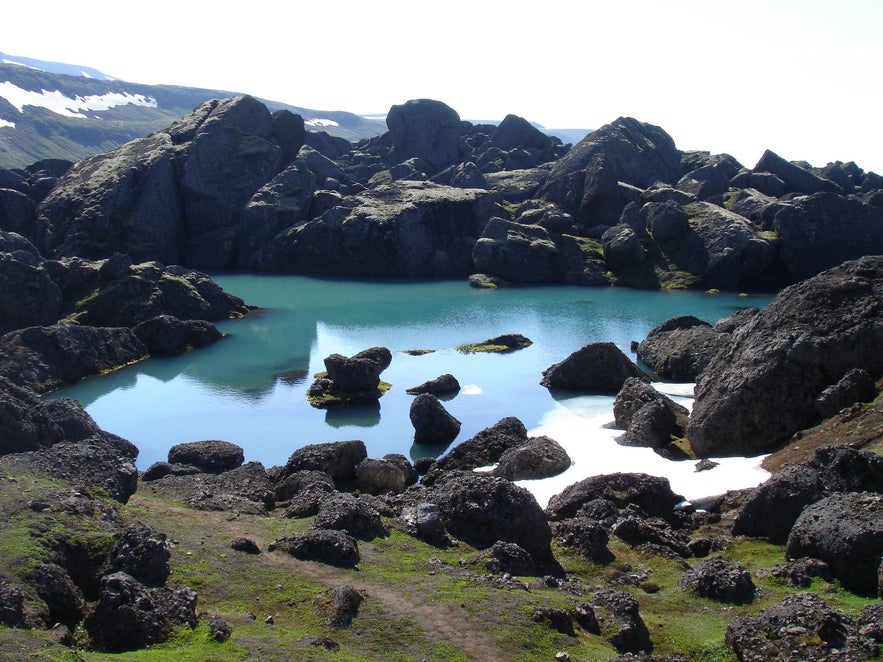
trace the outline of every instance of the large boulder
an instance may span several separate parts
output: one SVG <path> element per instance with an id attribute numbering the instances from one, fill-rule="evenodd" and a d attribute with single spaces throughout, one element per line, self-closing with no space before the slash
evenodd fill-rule
<path id="1" fill-rule="evenodd" d="M 179 472 L 173 471 L 162 477 L 147 483 L 150 490 L 186 502 L 189 507 L 196 510 L 217 511 L 228 511 L 262 516 L 275 507 L 275 492 L 265 469 L 260 462 L 249 462 L 220 473 L 206 473 L 191 465 L 170 465 L 173 469 L 179 467 L 186 470 Z"/>
<path id="2" fill-rule="evenodd" d="M 649 381 L 648 377 L 614 344 L 609 342 L 598 342 L 587 345 L 573 353 L 562 361 L 547 368 L 543 373 L 543 378 L 540 383 L 547 388 L 578 391 L 614 395 L 619 392 L 626 380 L 631 377 Z"/>
<path id="3" fill-rule="evenodd" d="M 697 456 L 748 455 L 766 452 L 787 439 L 795 432 L 816 423 L 815 403 L 825 388 L 836 383 L 850 370 L 861 367 L 873 376 L 883 375 L 883 257 L 876 256 L 849 262 L 785 289 L 768 305 L 735 331 L 728 346 L 714 357 L 698 381 L 695 392 L 696 398 L 687 430 L 691 445 Z"/>
<path id="4" fill-rule="evenodd" d="M 597 499 L 606 499 L 621 509 L 631 504 L 637 505 L 648 515 L 665 517 L 671 515 L 675 505 L 684 500 L 683 496 L 674 493 L 667 478 L 638 473 L 614 473 L 589 477 L 571 485 L 550 499 L 545 511 L 550 520 L 561 520 L 576 516 L 582 507 Z"/>
<path id="5" fill-rule="evenodd" d="M 406 393 L 413 395 L 418 395 L 422 393 L 426 393 L 438 396 L 444 396 L 454 394 L 460 391 L 460 385 L 457 379 L 453 375 L 446 373 L 436 378 L 423 383 L 417 386 L 406 389 Z"/>
<path id="6" fill-rule="evenodd" d="M 616 589 L 603 589 L 596 592 L 584 608 L 592 612 L 600 634 L 606 639 L 621 653 L 629 652 L 633 653 L 648 652 L 653 648 L 649 632 L 639 612 L 639 602 L 627 592 Z"/>
<path id="7" fill-rule="evenodd" d="M 182 464 L 193 465 L 205 473 L 219 474 L 236 468 L 242 465 L 244 461 L 244 453 L 241 447 L 231 442 L 216 440 L 183 443 L 172 446 L 168 452 L 168 462 L 174 464 Z"/>
<path id="8" fill-rule="evenodd" d="M 620 185 L 624 183 L 635 187 L 646 188 L 659 181 L 674 184 L 683 174 L 680 161 L 681 155 L 670 136 L 659 127 L 622 117 L 592 132 L 552 166 L 548 179 L 536 196 L 557 203 L 580 223 L 589 226 L 612 226 L 617 222 L 625 205 L 635 198 L 634 190 Z"/>
<path id="9" fill-rule="evenodd" d="M 115 572 L 102 579 L 99 599 L 85 623 L 95 645 L 100 650 L 111 652 L 134 650 L 166 641 L 177 627 L 186 625 L 192 628 L 197 624 L 196 606 L 198 594 L 190 588 L 148 587 L 124 572 Z"/>
<path id="10" fill-rule="evenodd" d="M 461 423 L 445 409 L 437 397 L 428 393 L 423 393 L 413 398 L 408 415 L 415 430 L 413 443 L 418 444 L 445 446 L 452 442 L 460 431 Z"/>
<path id="11" fill-rule="evenodd" d="M 729 341 L 729 335 L 719 331 L 706 322 L 692 316 L 680 316 L 668 320 L 654 327 L 639 345 L 637 353 L 639 359 L 662 380 L 678 382 L 694 382 L 712 359 Z"/>
<path id="12" fill-rule="evenodd" d="M 683 436 L 689 414 L 688 410 L 661 393 L 641 379 L 628 378 L 617 395 L 613 405 L 615 425 L 626 432 L 618 441 L 625 445 L 660 448 L 670 444 L 672 436 L 679 437 Z"/>
<path id="13" fill-rule="evenodd" d="M 472 254 L 475 270 L 480 272 L 493 274 L 511 282 L 563 282 L 567 274 L 569 263 L 568 255 L 561 239 L 540 226 L 517 223 L 500 218 L 493 218 L 488 222 L 480 238 L 475 244 Z"/>
<path id="14" fill-rule="evenodd" d="M 431 166 L 435 172 L 460 161 L 465 149 L 462 139 L 462 127 L 460 118 L 457 112 L 442 102 L 428 99 L 415 99 L 399 105 L 394 105 L 389 109 L 386 120 L 393 147 L 390 156 L 391 163 L 400 163 L 411 158 L 420 158 Z"/>
<path id="15" fill-rule="evenodd" d="M 133 329 L 135 333 L 147 348 L 151 355 L 159 355 L 176 354 L 209 345 L 221 339 L 222 335 L 215 325 L 205 320 L 181 320 L 170 315 L 160 315 L 140 323 Z"/>
<path id="16" fill-rule="evenodd" d="M 390 365 L 392 358 L 390 351 L 383 347 L 375 347 L 363 351 L 349 357 L 338 354 L 332 354 L 324 359 L 328 378 L 334 382 L 334 388 L 339 391 L 350 392 L 370 391 L 378 388 L 380 380 L 380 374 Z"/>
<path id="17" fill-rule="evenodd" d="M 807 169 L 786 160 L 771 150 L 766 150 L 752 170 L 756 173 L 769 173 L 775 175 L 784 182 L 788 192 L 807 194 L 818 193 L 822 191 L 843 195 L 844 191 L 840 186 L 829 180 L 823 179 Z"/>
<path id="18" fill-rule="evenodd" d="M 298 471 L 307 470 L 314 470 L 321 471 L 327 474 L 335 481 L 342 481 L 353 480 L 356 476 L 356 466 L 367 458 L 367 452 L 364 442 L 360 440 L 352 440 L 308 445 L 296 450 L 289 458 L 282 472 L 283 479 Z"/>
<path id="19" fill-rule="evenodd" d="M 551 530 L 542 510 L 530 492 L 506 480 L 476 473 L 455 471 L 442 474 L 426 491 L 424 501 L 436 504 L 449 534 L 477 548 L 488 548 L 498 541 L 516 543 L 527 551 L 536 563 L 542 564 L 551 561 Z"/>
<path id="20" fill-rule="evenodd" d="M 327 529 L 318 529 L 277 539 L 268 546 L 268 551 L 272 552 L 278 550 L 285 552 L 298 559 L 306 561 L 314 561 L 340 567 L 351 568 L 356 566 L 360 560 L 360 554 L 357 540 L 343 531 Z"/>
<path id="21" fill-rule="evenodd" d="M 386 537 L 390 532 L 382 521 L 379 513 L 364 500 L 347 493 L 338 493 L 322 500 L 314 521 L 313 528 L 343 531 L 356 538 L 363 540 L 370 541 L 378 537 Z"/>
<path id="22" fill-rule="evenodd" d="M 813 593 L 804 592 L 789 595 L 780 603 L 753 616 L 738 616 L 728 624 L 726 634 L 726 643 L 734 650 L 739 660 L 766 660 L 778 662 L 788 662 L 792 660 L 823 661 L 836 659 L 849 660 L 862 660 L 874 657 L 876 653 L 876 645 L 872 639 L 861 635 L 853 621 L 839 612 L 832 609 Z"/>
<path id="23" fill-rule="evenodd" d="M 542 479 L 560 474 L 569 468 L 573 462 L 563 447 L 555 440 L 545 436 L 530 438 L 526 443 L 520 446 L 506 450 L 500 458 L 497 467 L 492 471 L 493 475 L 510 480 Z"/>
<path id="24" fill-rule="evenodd" d="M 508 450 L 525 444 L 528 440 L 528 436 L 526 428 L 520 420 L 514 417 L 507 417 L 499 421 L 494 425 L 479 432 L 473 437 L 458 444 L 436 462 L 430 471 L 433 475 L 456 469 L 468 470 L 491 465 L 497 463 L 504 453 Z M 428 474 L 423 483 L 427 483 Z"/>
<path id="25" fill-rule="evenodd" d="M 714 556 L 702 562 L 695 567 L 690 569 L 677 584 L 696 593 L 701 596 L 722 602 L 742 604 L 749 603 L 754 600 L 756 589 L 749 572 L 741 565 L 727 560 L 720 556 Z"/>
<path id="26" fill-rule="evenodd" d="M 812 557 L 827 562 L 834 576 L 848 589 L 863 595 L 877 595 L 879 590 L 879 576 L 880 560 L 883 553 L 883 495 L 877 493 L 855 492 L 851 493 L 836 493 L 805 508 L 793 527 L 788 538 L 786 552 L 789 558 Z"/>
<path id="27" fill-rule="evenodd" d="M 108 553 L 107 567 L 109 573 L 124 572 L 147 586 L 164 586 L 171 572 L 169 561 L 171 554 L 170 547 L 165 534 L 147 526 L 138 525 L 129 527 L 117 536 Z"/>

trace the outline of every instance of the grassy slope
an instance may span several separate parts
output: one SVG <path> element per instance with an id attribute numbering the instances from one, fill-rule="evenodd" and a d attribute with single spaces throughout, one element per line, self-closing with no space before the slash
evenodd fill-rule
<path id="1" fill-rule="evenodd" d="M 242 536 L 254 539 L 263 551 L 278 536 L 307 529 L 312 522 L 218 512 L 197 512 L 143 487 L 121 511 L 127 520 L 146 523 L 166 532 L 173 544 L 171 585 L 188 585 L 199 591 L 199 611 L 222 616 L 233 628 L 232 639 L 222 644 L 211 640 L 204 622 L 193 631 L 183 629 L 174 640 L 151 649 L 118 655 L 71 651 L 51 642 L 46 632 L 0 628 L 0 659 L 83 660 L 337 660 L 551 660 L 557 651 L 569 651 L 573 660 L 605 660 L 617 655 L 608 643 L 577 628 L 577 638 L 564 636 L 531 619 L 535 605 L 567 609 L 590 598 L 595 589 L 615 585 L 637 596 L 657 654 L 684 653 L 692 660 L 736 660 L 723 641 L 727 623 L 737 615 L 754 613 L 780 601 L 792 589 L 774 578 L 755 578 L 759 596 L 752 605 L 732 606 L 693 596 L 676 585 L 685 569 L 683 561 L 644 557 L 614 538 L 609 546 L 617 559 L 605 566 L 590 563 L 567 549 L 555 548 L 556 556 L 571 578 L 586 590 L 582 595 L 545 587 L 497 588 L 476 579 L 482 568 L 473 564 L 476 551 L 466 546 L 440 550 L 396 530 L 387 538 L 359 544 L 363 561 L 353 571 L 294 559 L 279 551 L 252 556 L 231 550 L 231 539 Z M 57 534 L 82 536 L 102 544 L 107 536 L 94 521 L 79 522 L 51 510 L 36 514 L 26 504 L 59 491 L 59 484 L 20 477 L 13 483 L 6 477 L 0 480 L 0 501 L 4 534 L 0 539 L 0 574 L 14 579 L 45 552 L 40 541 Z M 313 601 L 331 585 L 350 583 L 366 596 L 352 625 L 340 631 L 327 631 Z M 755 570 L 784 562 L 784 549 L 757 540 L 738 540 L 723 554 Z M 873 600 L 854 596 L 834 584 L 818 581 L 810 588 L 833 606 L 854 617 Z M 307 636 L 331 636 L 341 647 L 336 652 L 304 642 Z"/>

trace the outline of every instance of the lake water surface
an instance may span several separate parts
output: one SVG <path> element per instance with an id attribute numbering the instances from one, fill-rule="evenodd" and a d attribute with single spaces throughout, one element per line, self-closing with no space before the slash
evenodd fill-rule
<path id="1" fill-rule="evenodd" d="M 262 309 L 246 318 L 217 324 L 228 336 L 214 346 L 176 357 L 151 359 L 107 375 L 90 379 L 52 395 L 77 398 L 102 428 L 131 440 L 140 448 L 139 469 L 165 458 L 172 444 L 218 438 L 243 446 L 247 461 L 257 460 L 268 466 L 283 464 L 296 448 L 312 443 L 362 438 L 372 458 L 396 451 L 412 458 L 443 453 L 445 449 L 415 446 L 408 412 L 412 398 L 404 390 L 445 373 L 453 373 L 464 389 L 443 405 L 463 424 L 455 444 L 509 415 L 518 417 L 534 435 L 541 432 L 558 439 L 573 455 L 581 477 L 603 472 L 644 470 L 664 475 L 693 470 L 661 459 L 648 449 L 620 448 L 612 440 L 616 433 L 601 426 L 612 419 L 612 397 L 554 393 L 539 385 L 542 371 L 590 342 L 612 341 L 630 356 L 629 343 L 642 340 L 656 324 L 676 315 L 691 314 L 713 323 L 747 306 L 764 306 L 772 296 L 549 286 L 484 290 L 471 288 L 465 281 L 412 283 L 367 282 L 288 276 L 218 275 L 214 278 L 225 289 Z M 324 370 L 323 358 L 333 353 L 351 355 L 378 344 L 390 348 L 394 360 L 381 377 L 394 386 L 377 405 L 325 411 L 311 407 L 304 396 L 314 373 Z M 534 341 L 531 347 L 507 354 L 462 354 L 456 346 L 480 341 L 505 333 L 520 333 Z M 737 483 L 757 483 L 765 476 L 753 462 L 708 474 L 709 487 L 721 487 L 724 472 Z M 536 495 L 556 488 L 560 482 L 533 481 Z M 696 486 L 693 497 L 723 491 Z M 416 349 L 436 350 L 420 357 L 404 353 Z M 747 479 L 736 478 L 743 469 L 754 471 Z"/>

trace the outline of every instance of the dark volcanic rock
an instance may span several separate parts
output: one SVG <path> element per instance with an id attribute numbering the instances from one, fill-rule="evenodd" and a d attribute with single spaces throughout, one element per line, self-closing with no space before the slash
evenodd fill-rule
<path id="1" fill-rule="evenodd" d="M 711 327 L 708 323 L 691 316 L 671 318 L 652 329 L 638 347 L 638 358 L 652 370 L 660 379 L 677 382 L 694 382 L 712 359 L 729 341 L 730 335 Z"/>
<path id="2" fill-rule="evenodd" d="M 450 545 L 452 541 L 445 528 L 438 506 L 432 503 L 418 503 L 414 505 L 402 508 L 400 519 L 409 534 L 438 546 L 445 546 Z"/>
<path id="3" fill-rule="evenodd" d="M 844 191 L 835 183 L 818 177 L 810 171 L 787 161 L 772 151 L 766 150 L 752 170 L 756 173 L 766 172 L 777 176 L 784 182 L 789 192 L 811 194 L 825 191 L 842 195 Z"/>
<path id="4" fill-rule="evenodd" d="M 41 402 L 33 391 L 19 387 L 4 378 L 0 377 L 0 455 L 46 448 L 64 439 L 64 432 L 41 406 Z"/>
<path id="5" fill-rule="evenodd" d="M 20 328 L 54 323 L 60 315 L 62 304 L 62 294 L 35 248 L 23 238 L 17 235 L 0 232 L 0 279 L 3 283 L 0 293 L 0 334 Z"/>
<path id="6" fill-rule="evenodd" d="M 275 496 L 266 471 L 260 462 L 249 462 L 243 465 L 219 474 L 179 472 L 173 472 L 158 480 L 152 481 L 146 484 L 152 491 L 162 493 L 177 499 L 186 501 L 189 507 L 197 510 L 242 512 L 257 515 L 266 515 L 267 511 L 275 507 Z M 190 465 L 171 465 L 175 467 L 186 467 Z"/>
<path id="7" fill-rule="evenodd" d="M 298 559 L 308 561 L 315 561 L 341 567 L 354 567 L 359 563 L 360 555 L 357 541 L 351 536 L 340 530 L 315 530 L 278 539 L 267 548 L 271 552 L 277 550 L 285 552 Z"/>
<path id="8" fill-rule="evenodd" d="M 0 624 L 11 627 L 25 627 L 26 624 L 24 606 L 24 592 L 20 589 L 4 583 L 0 585 Z"/>
<path id="9" fill-rule="evenodd" d="M 352 392 L 369 391 L 377 388 L 380 381 L 380 374 L 390 365 L 392 358 L 390 351 L 383 347 L 374 347 L 358 353 L 349 358 L 338 354 L 333 354 L 325 358 L 324 363 L 329 377 L 334 383 L 335 389 L 344 392 Z"/>
<path id="10" fill-rule="evenodd" d="M 294 471 L 281 480 L 276 482 L 275 486 L 275 490 L 277 501 L 286 501 L 290 499 L 295 495 L 312 485 L 318 484 L 326 486 L 328 492 L 333 491 L 334 487 L 334 483 L 331 477 L 324 470 L 309 470 L 305 469 Z"/>
<path id="11" fill-rule="evenodd" d="M 687 543 L 679 537 L 664 520 L 659 521 L 646 519 L 633 515 L 629 515 L 618 520 L 611 529 L 612 533 L 633 547 L 643 546 L 651 546 L 657 548 L 666 548 L 678 556 L 689 557 L 691 553 Z"/>
<path id="12" fill-rule="evenodd" d="M 406 389 L 406 393 L 413 395 L 418 395 L 422 393 L 426 393 L 438 396 L 447 395 L 459 392 L 461 387 L 457 379 L 452 374 L 443 374 L 443 375 L 412 388 Z"/>
<path id="13" fill-rule="evenodd" d="M 813 557 L 828 563 L 834 576 L 848 589 L 864 595 L 878 595 L 880 558 L 883 551 L 883 494 L 861 492 L 857 493 L 836 493 L 805 508 L 795 523 L 788 538 L 787 551 L 788 558 Z"/>
<path id="14" fill-rule="evenodd" d="M 610 342 L 599 342 L 590 344 L 575 352 L 564 360 L 550 367 L 543 372 L 542 386 L 552 389 L 574 390 L 613 395 L 619 392 L 628 377 L 635 377 L 649 382 L 648 377 L 636 367 L 620 349 Z"/>
<path id="15" fill-rule="evenodd" d="M 694 452 L 701 457 L 725 455 L 749 455 L 768 451 L 797 431 L 816 423 L 815 402 L 825 388 L 838 382 L 850 369 L 863 368 L 872 375 L 883 375 L 883 257 L 866 257 L 843 265 L 785 289 L 773 301 L 734 332 L 730 345 L 713 359 L 697 383 L 695 404 L 690 419 L 688 434 Z"/>
<path id="16" fill-rule="evenodd" d="M 148 588 L 122 571 L 108 575 L 102 579 L 99 600 L 86 621 L 86 627 L 98 649 L 110 652 L 118 652 L 138 649 L 167 640 L 174 628 L 184 625 L 195 627 L 197 622 L 196 609 L 197 595 L 192 589 L 184 588 L 173 589 L 168 587 Z"/>
<path id="17" fill-rule="evenodd" d="M 32 327 L 8 333 L 0 338 L 0 375 L 14 380 L 17 384 L 31 388 L 41 394 L 89 376 L 103 373 L 140 360 L 148 356 L 148 351 L 130 328 L 91 327 L 75 324 L 61 323 L 46 327 Z"/>
<path id="18" fill-rule="evenodd" d="M 667 478 L 651 476 L 640 473 L 616 473 L 590 477 L 569 486 L 564 490 L 550 499 L 545 511 L 550 520 L 560 520 L 576 516 L 581 508 L 595 499 L 606 499 L 622 509 L 631 503 L 637 505 L 648 515 L 665 517 L 670 515 L 675 505 L 684 500 L 682 496 L 673 493 Z"/>
<path id="19" fill-rule="evenodd" d="M 365 459 L 356 466 L 356 477 L 357 485 L 360 491 L 367 494 L 390 493 L 399 493 L 404 491 L 410 477 L 403 466 L 398 462 L 385 459 Z M 416 478 L 411 482 L 416 482 Z"/>
<path id="20" fill-rule="evenodd" d="M 733 531 L 734 535 L 743 535 L 767 537 L 774 543 L 781 544 L 785 543 L 793 525 L 805 507 L 825 497 L 824 488 L 816 470 L 804 465 L 792 465 L 784 468 L 748 494 L 739 509 L 734 522 Z"/>
<path id="21" fill-rule="evenodd" d="M 743 604 L 753 602 L 755 594 L 755 587 L 750 574 L 743 566 L 728 561 L 719 555 L 708 559 L 688 571 L 683 578 L 679 581 L 679 585 L 696 593 L 701 596 L 723 602 Z"/>
<path id="22" fill-rule="evenodd" d="M 308 445 L 296 450 L 289 458 L 284 468 L 283 474 L 287 477 L 297 471 L 306 470 L 316 470 L 325 472 L 335 481 L 343 481 L 355 479 L 355 468 L 360 462 L 367 458 L 367 452 L 364 442 L 360 440 L 352 440 Z"/>
<path id="23" fill-rule="evenodd" d="M 848 406 L 858 402 L 868 402 L 874 399 L 876 392 L 874 380 L 868 372 L 860 368 L 856 368 L 849 371 L 835 384 L 827 388 L 820 394 L 815 403 L 816 412 L 822 418 L 829 418 Z"/>
<path id="24" fill-rule="evenodd" d="M 474 247 L 471 255 L 475 271 L 492 274 L 511 282 L 564 282 L 571 267 L 570 256 L 578 253 L 578 247 L 538 225 L 527 225 L 496 217 L 489 220 Z"/>
<path id="25" fill-rule="evenodd" d="M 454 536 L 475 547 L 486 548 L 498 541 L 513 542 L 525 549 L 538 564 L 551 560 L 551 530 L 543 512 L 530 492 L 503 479 L 479 474 L 458 471 L 442 474 L 427 490 L 427 501 L 437 504 L 447 530 Z"/>
<path id="26" fill-rule="evenodd" d="M 389 533 L 388 528 L 384 525 L 378 512 L 363 500 L 346 493 L 339 493 L 324 499 L 320 504 L 313 525 L 315 529 L 329 529 L 343 531 L 359 539 L 369 541 L 379 537 L 386 537 Z"/>
<path id="27" fill-rule="evenodd" d="M 233 540 L 230 546 L 233 550 L 249 554 L 256 555 L 260 554 L 261 552 L 257 544 L 252 539 L 241 537 Z"/>
<path id="28" fill-rule="evenodd" d="M 181 320 L 170 315 L 161 315 L 140 323 L 134 328 L 134 332 L 147 348 L 151 355 L 176 354 L 206 346 L 222 338 L 221 332 L 210 322 L 202 320 Z"/>
<path id="29" fill-rule="evenodd" d="M 132 526 L 123 531 L 116 539 L 109 552 L 107 564 L 110 572 L 124 572 L 147 586 L 163 586 L 171 573 L 169 562 L 171 554 L 165 534 L 146 526 Z"/>
<path id="30" fill-rule="evenodd" d="M 536 567 L 529 553 L 517 544 L 509 542 L 498 541 L 488 548 L 479 552 L 476 559 L 477 563 L 483 564 L 488 571 L 494 573 L 508 573 L 514 575 L 535 575 Z"/>
<path id="31" fill-rule="evenodd" d="M 814 456 L 809 462 L 809 466 L 816 470 L 827 493 L 842 492 L 857 492 L 861 491 L 883 493 L 883 457 L 873 452 L 858 450 L 845 445 L 833 445 L 816 449 Z"/>
<path id="32" fill-rule="evenodd" d="M 479 432 L 473 437 L 458 444 L 432 466 L 430 471 L 434 474 L 455 469 L 469 470 L 497 463 L 506 450 L 522 445 L 528 441 L 527 431 L 523 423 L 515 417 L 508 417 L 501 420 L 494 425 Z"/>
<path id="33" fill-rule="evenodd" d="M 595 619 L 598 624 L 601 635 L 606 639 L 620 652 L 649 652 L 653 648 L 649 633 L 639 613 L 639 603 L 634 597 L 623 591 L 614 589 L 603 589 L 594 595 L 586 607 L 594 612 Z"/>
<path id="34" fill-rule="evenodd" d="M 349 626 L 357 615 L 359 607 L 364 599 L 361 593 L 350 585 L 335 585 L 314 600 L 320 615 L 327 626 L 334 630 L 342 629 Z"/>
<path id="35" fill-rule="evenodd" d="M 548 607 L 535 607 L 532 619 L 536 622 L 541 623 L 545 623 L 552 629 L 562 634 L 572 637 L 576 636 L 571 618 L 565 610 Z"/>
<path id="36" fill-rule="evenodd" d="M 448 445 L 459 434 L 461 423 L 446 410 L 436 396 L 426 393 L 422 393 L 414 398 L 410 406 L 409 417 L 415 430 L 414 437 L 414 444 L 441 445 Z"/>
<path id="37" fill-rule="evenodd" d="M 230 442 L 213 440 L 177 444 L 168 451 L 169 464 L 187 464 L 195 466 L 207 473 L 218 474 L 234 469 L 242 465 L 244 461 L 244 453 L 242 448 Z"/>
<path id="38" fill-rule="evenodd" d="M 393 146 L 390 158 L 393 163 L 399 163 L 414 157 L 422 159 L 428 163 L 437 171 L 445 167 L 459 162 L 464 151 L 461 135 L 461 121 L 458 113 L 442 102 L 428 99 L 409 100 L 402 105 L 393 105 L 388 112 L 386 120 Z"/>
<path id="39" fill-rule="evenodd" d="M 518 447 L 506 450 L 500 458 L 497 467 L 493 470 L 492 475 L 511 480 L 539 479 L 557 475 L 568 469 L 572 463 L 568 454 L 558 442 L 548 437 L 543 436 L 529 439 L 526 443 Z"/>
<path id="40" fill-rule="evenodd" d="M 629 118 L 621 118 L 592 132 L 553 165 L 547 181 L 536 196 L 557 203 L 579 222 L 587 226 L 603 225 L 612 226 L 617 222 L 624 207 L 635 195 L 620 186 L 619 181 L 645 189 L 658 181 L 674 184 L 682 175 L 680 154 L 671 138 L 661 128 Z"/>
<path id="41" fill-rule="evenodd" d="M 585 517 L 575 517 L 553 523 L 553 531 L 555 539 L 561 544 L 575 549 L 592 561 L 605 564 L 610 562 L 615 558 L 607 546 L 609 538 L 606 528 L 598 521 Z"/>
<path id="42" fill-rule="evenodd" d="M 734 651 L 740 660 L 787 662 L 794 660 L 821 661 L 828 660 L 863 660 L 875 656 L 875 648 L 873 640 L 861 636 L 851 620 L 828 606 L 813 593 L 805 592 L 787 596 L 781 603 L 762 611 L 757 616 L 739 616 L 731 621 L 726 630 L 726 642 Z"/>
<path id="43" fill-rule="evenodd" d="M 617 440 L 624 445 L 663 447 L 670 443 L 672 435 L 679 437 L 683 436 L 689 414 L 688 410 L 670 399 L 642 380 L 629 377 L 618 394 L 613 407 L 616 426 L 626 431 L 622 438 Z"/>
<path id="44" fill-rule="evenodd" d="M 52 563 L 40 563 L 33 569 L 28 578 L 39 596 L 46 604 L 49 611 L 49 618 L 51 623 L 61 623 L 72 628 L 81 620 L 85 612 L 86 604 L 81 591 L 74 583 L 64 568 Z"/>

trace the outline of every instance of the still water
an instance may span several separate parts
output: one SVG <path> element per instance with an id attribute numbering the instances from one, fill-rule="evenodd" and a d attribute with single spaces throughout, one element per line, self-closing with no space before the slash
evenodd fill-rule
<path id="1" fill-rule="evenodd" d="M 52 395 L 77 398 L 102 428 L 129 439 L 141 449 L 137 464 L 142 469 L 165 458 L 171 445 L 188 441 L 223 439 L 244 447 L 247 461 L 261 461 L 266 467 L 283 463 L 294 450 L 309 443 L 363 439 L 372 458 L 396 451 L 412 458 L 443 453 L 445 449 L 415 446 L 408 412 L 412 398 L 404 390 L 446 373 L 452 373 L 464 388 L 443 405 L 463 424 L 455 445 L 506 416 L 518 416 L 531 431 L 562 411 L 573 417 L 570 428 L 607 417 L 614 398 L 550 392 L 538 384 L 543 370 L 590 342 L 612 341 L 630 356 L 630 341 L 643 339 L 656 324 L 676 315 L 693 314 L 712 323 L 746 306 L 764 306 L 772 296 L 722 293 L 638 291 L 614 288 L 542 287 L 478 290 L 463 281 L 404 283 L 350 281 L 289 276 L 219 275 L 215 279 L 225 289 L 261 309 L 246 318 L 217 324 L 228 336 L 211 347 L 172 358 L 151 359 L 108 375 L 89 379 Z M 381 378 L 394 386 L 376 405 L 326 411 L 311 407 L 304 396 L 314 373 L 324 370 L 323 358 L 333 353 L 349 355 L 378 344 L 390 348 L 394 359 Z M 505 333 L 520 333 L 534 341 L 531 347 L 508 354 L 463 354 L 456 347 Z M 418 357 L 404 352 L 420 349 L 435 351 Z"/>

